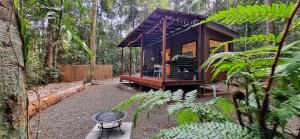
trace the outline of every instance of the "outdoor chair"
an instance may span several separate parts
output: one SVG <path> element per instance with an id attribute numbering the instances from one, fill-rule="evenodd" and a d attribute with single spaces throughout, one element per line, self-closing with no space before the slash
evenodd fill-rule
<path id="1" fill-rule="evenodd" d="M 162 70 L 161 65 L 157 64 L 156 64 L 152 67 L 154 67 L 154 72 L 153 77 L 159 77 L 160 79 L 162 72 Z"/>

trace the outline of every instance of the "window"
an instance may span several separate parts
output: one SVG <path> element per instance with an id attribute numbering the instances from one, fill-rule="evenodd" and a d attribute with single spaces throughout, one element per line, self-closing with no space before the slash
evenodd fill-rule
<path id="1" fill-rule="evenodd" d="M 182 55 L 190 56 L 195 57 L 196 57 L 196 41 L 192 41 L 194 42 L 187 43 L 182 45 Z"/>
<path id="2" fill-rule="evenodd" d="M 214 49 L 221 45 L 222 42 L 223 44 L 223 42 L 212 40 L 210 40 L 210 55 L 214 50 Z M 229 47 L 227 43 L 224 47 L 225 48 L 220 48 L 216 53 L 222 52 L 226 51 L 225 52 L 229 51 Z"/>

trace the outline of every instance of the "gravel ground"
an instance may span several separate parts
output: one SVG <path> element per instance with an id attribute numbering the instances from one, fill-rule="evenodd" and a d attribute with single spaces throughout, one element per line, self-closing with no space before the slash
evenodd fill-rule
<path id="1" fill-rule="evenodd" d="M 90 131 L 93 128 L 94 124 L 91 120 L 91 116 L 95 113 L 99 111 L 111 108 L 117 104 L 121 101 L 137 93 L 138 91 L 126 89 L 120 89 L 117 78 L 113 80 L 97 81 L 97 85 L 93 85 L 88 87 L 80 92 L 64 99 L 56 105 L 51 106 L 45 110 L 40 113 L 40 118 L 39 139 L 83 139 Z M 132 130 L 131 138 L 136 139 L 142 139 L 149 138 L 150 135 L 154 133 L 160 129 L 174 126 L 176 122 L 174 117 L 169 117 L 168 119 L 167 112 L 163 109 L 154 109 L 150 114 L 150 119 L 145 118 L 147 117 L 145 113 L 141 115 L 138 123 L 138 127 Z M 37 130 L 38 113 L 30 121 L 30 128 L 34 138 L 35 138 Z M 293 129 L 296 129 L 300 122 L 300 118 L 296 118 L 292 120 L 287 124 Z M 124 120 L 132 122 L 132 115 L 135 105 L 127 110 L 129 116 Z M 202 102 L 210 98 L 198 99 L 199 102 Z M 218 89 L 228 90 L 226 87 L 220 88 L 217 86 Z"/>
<path id="2" fill-rule="evenodd" d="M 137 91 L 133 91 L 123 90 L 116 87 L 118 85 L 117 80 L 109 80 L 97 82 L 98 85 L 93 85 L 80 92 L 62 100 L 62 101 L 57 104 L 50 107 L 40 113 L 40 118 L 39 139 L 82 139 L 87 135 L 94 125 L 91 120 L 91 116 L 95 113 L 102 110 L 111 108 L 112 107 L 121 101 L 137 93 Z M 162 109 L 154 109 L 150 114 L 150 120 L 148 120 L 146 114 L 142 114 L 139 120 L 139 124 L 137 128 L 133 129 L 132 133 L 131 138 L 138 139 L 144 139 L 149 137 L 153 133 L 157 131 L 162 128 L 167 128 L 175 125 L 175 121 L 173 117 L 169 118 L 168 119 L 167 112 Z M 33 137 L 35 137 L 37 129 L 38 113 L 30 121 L 30 126 Z M 125 121 L 132 121 L 132 115 L 134 108 L 132 107 L 127 110 L 129 115 Z"/>

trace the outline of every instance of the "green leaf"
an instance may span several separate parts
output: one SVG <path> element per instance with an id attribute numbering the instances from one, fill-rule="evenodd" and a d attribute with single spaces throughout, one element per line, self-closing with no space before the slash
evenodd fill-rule
<path id="1" fill-rule="evenodd" d="M 259 4 L 243 6 L 239 5 L 235 8 L 230 8 L 230 9 L 226 11 L 222 11 L 215 14 L 200 22 L 199 24 L 202 24 L 213 21 L 218 21 L 223 24 L 230 25 L 237 24 L 241 24 L 249 22 L 253 23 L 254 22 L 261 22 L 278 20 L 287 19 L 291 14 L 294 8 L 294 4 L 291 3 L 290 5 L 286 6 L 286 5 L 282 3 L 280 4 L 272 4 L 272 6 L 266 5 L 257 5 Z"/>
<path id="2" fill-rule="evenodd" d="M 85 10 L 84 6 L 82 5 L 82 1 L 81 0 L 77 0 L 77 3 L 79 8 L 80 14 L 83 14 Z"/>
<path id="3" fill-rule="evenodd" d="M 197 113 L 192 111 L 191 109 L 186 109 L 182 110 L 176 113 L 177 121 L 179 125 L 193 123 L 198 122 L 200 121 L 199 117 Z"/>
<path id="4" fill-rule="evenodd" d="M 257 35 L 253 35 L 249 37 L 240 37 L 240 38 L 225 42 L 224 42 L 218 46 L 218 47 L 213 50 L 213 53 L 215 53 L 220 49 L 226 45 L 232 43 L 242 43 L 246 44 L 253 43 L 261 42 L 265 43 L 269 43 L 271 42 L 275 44 L 276 43 L 280 41 L 280 39 L 273 34 L 269 34 L 267 35 L 263 34 L 259 34 Z"/>
<path id="5" fill-rule="evenodd" d="M 217 98 L 215 102 L 215 105 L 219 107 L 224 113 L 230 114 L 234 112 L 235 111 L 235 107 L 232 101 L 228 99 L 224 98 Z"/>
<path id="6" fill-rule="evenodd" d="M 187 138 L 194 139 L 210 139 L 208 138 L 215 139 L 241 139 L 239 138 L 248 139 L 253 139 L 260 138 L 260 136 L 255 133 L 251 132 L 250 131 L 235 123 L 227 122 L 222 123 L 214 122 L 209 122 L 205 123 L 194 123 L 190 124 L 182 125 L 168 129 L 163 129 L 161 130 L 157 133 L 152 136 L 152 138 L 176 139 L 183 139 Z"/>
<path id="7" fill-rule="evenodd" d="M 74 28 L 70 22 L 70 19 L 66 16 L 63 17 L 63 22 L 68 31 L 71 33 L 72 37 L 72 38 L 84 51 L 86 56 L 90 59 L 94 56 L 93 55 L 91 51 L 86 45 L 84 41 L 79 37 L 77 32 L 75 28 L 75 26 Z"/>
<path id="8" fill-rule="evenodd" d="M 68 11 L 69 7 L 69 0 L 64 0 L 64 10 L 67 11 Z"/>

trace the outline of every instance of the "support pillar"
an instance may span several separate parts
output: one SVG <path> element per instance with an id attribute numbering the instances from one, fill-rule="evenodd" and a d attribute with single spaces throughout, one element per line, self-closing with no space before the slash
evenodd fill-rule
<path id="1" fill-rule="evenodd" d="M 163 24 L 162 35 L 162 79 L 163 83 L 165 81 L 166 67 L 166 33 L 167 21 L 166 16 L 163 20 Z"/>
<path id="2" fill-rule="evenodd" d="M 121 51 L 121 64 L 120 75 L 123 75 L 124 71 L 124 48 L 122 48 Z"/>
<path id="3" fill-rule="evenodd" d="M 203 53 L 202 49 L 203 45 L 202 47 L 202 25 L 200 25 L 199 27 L 198 25 L 197 33 L 198 37 L 197 35 L 197 49 L 196 47 L 197 53 L 197 71 L 198 69 L 197 74 L 197 80 L 201 80 L 202 78 L 202 70 L 200 69 L 202 64 L 202 58 L 203 54 L 202 51 Z"/>
<path id="4" fill-rule="evenodd" d="M 144 47 L 143 49 L 144 45 L 143 47 L 144 43 L 144 38 L 142 33 L 141 38 L 141 44 L 140 57 L 140 78 L 143 78 L 143 64 L 144 66 L 143 59 L 143 53 Z"/>
<path id="5" fill-rule="evenodd" d="M 130 44 L 129 49 L 130 49 L 129 52 L 129 76 L 131 76 L 132 68 L 132 44 Z"/>

